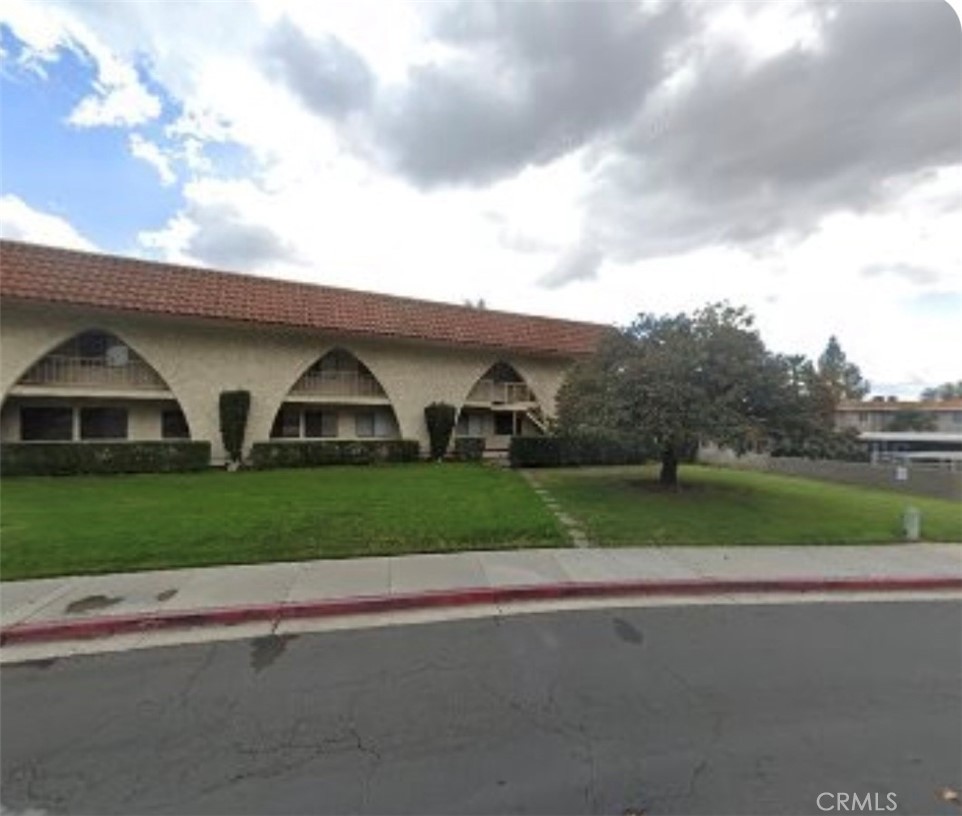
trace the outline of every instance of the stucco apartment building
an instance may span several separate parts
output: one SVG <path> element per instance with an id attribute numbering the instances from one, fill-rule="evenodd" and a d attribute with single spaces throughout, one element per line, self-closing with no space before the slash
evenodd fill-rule
<path id="1" fill-rule="evenodd" d="M 215 464 L 224 460 L 217 412 L 220 392 L 246 388 L 252 397 L 244 447 L 268 439 L 416 439 L 427 448 L 424 407 L 439 400 L 459 408 L 457 434 L 486 437 L 488 449 L 505 449 L 512 434 L 541 434 L 566 371 L 577 359 L 594 351 L 606 326 L 524 315 L 55 248 L 5 240 L 0 244 L 0 395 L 0 440 L 5 441 L 125 441 L 189 439 L 211 442 Z"/>
<path id="2" fill-rule="evenodd" d="M 893 398 L 886 399 L 878 398 L 862 401 L 843 401 L 836 409 L 836 426 L 839 430 L 854 429 L 862 433 L 886 432 L 890 424 L 898 413 L 908 411 L 920 413 L 932 418 L 933 426 L 932 431 L 940 433 L 962 433 L 962 399 L 939 401 L 900 401 Z"/>

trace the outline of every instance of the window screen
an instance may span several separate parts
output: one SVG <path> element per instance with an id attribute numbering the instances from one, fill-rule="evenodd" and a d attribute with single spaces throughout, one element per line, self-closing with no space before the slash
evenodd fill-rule
<path id="1" fill-rule="evenodd" d="M 331 411 L 307 410 L 304 414 L 304 436 L 310 438 L 315 438 L 336 437 L 338 434 L 338 418 L 336 413 Z"/>
<path id="2" fill-rule="evenodd" d="M 162 412 L 162 439 L 189 439 L 189 431 L 186 419 L 184 413 L 179 409 L 167 409 Z"/>
<path id="3" fill-rule="evenodd" d="M 298 438 L 300 435 L 300 413 L 299 409 L 288 407 L 282 407 L 279 411 L 275 418 L 271 432 L 271 438 Z"/>
<path id="4" fill-rule="evenodd" d="M 24 407 L 20 409 L 20 421 L 21 439 L 25 441 L 71 441 L 73 436 L 73 410 L 69 407 L 47 407 Z"/>
<path id="5" fill-rule="evenodd" d="M 126 409 L 114 407 L 92 407 L 80 409 L 80 438 L 85 440 L 90 439 L 126 439 L 128 434 L 128 415 Z"/>
<path id="6" fill-rule="evenodd" d="M 361 437 L 373 437 L 375 430 L 375 416 L 374 412 L 360 412 L 355 415 L 355 426 L 356 436 Z"/>

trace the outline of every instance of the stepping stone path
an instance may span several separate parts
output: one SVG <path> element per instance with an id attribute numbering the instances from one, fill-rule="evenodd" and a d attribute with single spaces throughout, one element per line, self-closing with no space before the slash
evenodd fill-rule
<path id="1" fill-rule="evenodd" d="M 561 510 L 560 506 L 547 489 L 540 483 L 535 474 L 528 470 L 522 470 L 521 474 L 528 482 L 534 491 L 542 500 L 548 509 L 563 526 L 573 545 L 578 548 L 587 548 L 593 546 L 579 522 Z"/>

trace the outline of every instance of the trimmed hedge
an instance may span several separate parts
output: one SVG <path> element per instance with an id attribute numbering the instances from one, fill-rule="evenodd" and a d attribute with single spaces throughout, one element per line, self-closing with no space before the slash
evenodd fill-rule
<path id="1" fill-rule="evenodd" d="M 452 433 L 455 427 L 457 416 L 457 409 L 452 405 L 442 402 L 433 402 L 424 409 L 425 420 L 430 440 L 430 453 L 432 459 L 439 460 L 443 458 L 448 449 Z"/>
<path id="2" fill-rule="evenodd" d="M 291 468 L 351 464 L 368 464 L 382 462 L 408 462 L 418 460 L 420 452 L 419 442 L 411 440 L 325 440 L 321 441 L 303 441 L 261 442 L 253 444 L 251 452 L 251 464 L 256 469 Z"/>
<path id="3" fill-rule="evenodd" d="M 852 429 L 840 431 L 830 431 L 798 439 L 783 438 L 772 444 L 770 451 L 771 457 L 792 457 L 819 460 L 830 460 L 854 462 L 870 462 L 869 446 L 858 439 L 858 432 Z"/>
<path id="4" fill-rule="evenodd" d="M 51 442 L 3 443 L 0 447 L 0 472 L 4 476 L 100 474 L 199 471 L 210 467 L 211 447 L 209 442 L 172 441 L 144 441 L 140 442 Z"/>
<path id="5" fill-rule="evenodd" d="M 243 444 L 251 401 L 250 392 L 245 390 L 223 391 L 219 396 L 219 414 L 221 435 L 223 444 L 232 462 L 240 462 L 242 457 Z"/>
<path id="6" fill-rule="evenodd" d="M 637 440 L 628 440 L 611 436 L 512 436 L 509 451 L 511 467 L 554 467 L 588 465 L 610 465 L 641 464 L 653 458 L 650 448 Z"/>
<path id="7" fill-rule="evenodd" d="M 453 454 L 454 459 L 458 461 L 481 461 L 486 447 L 486 441 L 484 437 L 459 437 L 455 439 Z"/>

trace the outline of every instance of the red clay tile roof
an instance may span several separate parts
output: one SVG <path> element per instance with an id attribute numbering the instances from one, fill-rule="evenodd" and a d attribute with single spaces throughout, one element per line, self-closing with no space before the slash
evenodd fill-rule
<path id="1" fill-rule="evenodd" d="M 14 241 L 0 241 L 0 297 L 136 312 L 293 326 L 330 332 L 384 336 L 566 356 L 578 356 L 592 353 L 608 326 L 478 309 L 441 303 L 308 284 L 61 249 Z"/>

